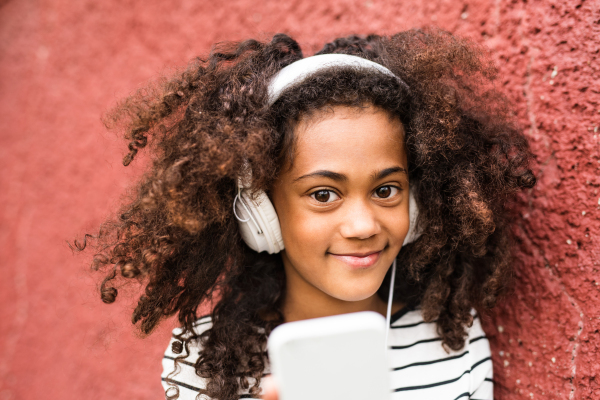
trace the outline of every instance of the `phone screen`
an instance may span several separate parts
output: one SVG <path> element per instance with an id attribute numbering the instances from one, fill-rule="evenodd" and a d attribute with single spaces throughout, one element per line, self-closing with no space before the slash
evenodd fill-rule
<path id="1" fill-rule="evenodd" d="M 272 332 L 268 342 L 268 348 L 272 374 L 279 388 L 280 400 L 390 400 L 389 371 L 384 342 L 385 338 L 385 319 L 379 314 L 372 312 L 361 312 L 294 322 L 281 325 Z"/>

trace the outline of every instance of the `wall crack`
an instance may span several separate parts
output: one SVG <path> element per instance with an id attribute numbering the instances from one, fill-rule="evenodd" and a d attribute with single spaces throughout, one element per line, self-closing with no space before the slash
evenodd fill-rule
<path id="1" fill-rule="evenodd" d="M 577 372 L 577 362 L 578 351 L 580 344 L 580 336 L 584 327 L 584 318 L 585 316 L 577 301 L 570 295 L 567 289 L 560 279 L 560 274 L 554 267 L 549 264 L 547 259 L 544 256 L 545 263 L 548 268 L 550 275 L 556 280 L 561 291 L 567 298 L 573 307 L 577 312 L 579 317 L 578 328 L 571 353 L 571 376 L 570 380 L 571 390 L 569 396 L 569 400 L 575 400 L 575 395 L 576 384 L 575 380 Z"/>

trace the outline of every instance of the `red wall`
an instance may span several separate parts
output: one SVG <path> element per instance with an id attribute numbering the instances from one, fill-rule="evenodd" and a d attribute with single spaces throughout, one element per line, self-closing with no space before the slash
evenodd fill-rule
<path id="1" fill-rule="evenodd" d="M 522 219 L 515 223 L 519 235 L 516 291 L 484 325 L 493 345 L 497 399 L 600 399 L 600 368 L 596 359 L 600 342 L 599 263 L 600 193 L 599 92 L 600 0 L 505 0 L 410 0 L 264 1 L 234 0 L 225 2 L 182 0 L 156 1 L 144 0 L 5 0 L 0 2 L 0 362 L 0 399 L 162 399 L 159 377 L 161 355 L 167 343 L 170 325 L 145 340 L 137 337 L 129 322 L 133 296 L 109 307 L 101 303 L 96 292 L 97 279 L 87 271 L 89 255 L 73 256 L 64 242 L 96 227 L 116 206 L 141 167 L 125 168 L 120 163 L 126 147 L 103 128 L 98 117 L 117 100 L 150 79 L 207 51 L 215 41 L 262 37 L 281 31 L 295 35 L 308 55 L 332 38 L 351 33 L 389 33 L 432 23 L 490 46 L 503 74 L 497 85 L 511 98 L 536 155 L 535 169 L 540 184 L 520 196 Z"/>

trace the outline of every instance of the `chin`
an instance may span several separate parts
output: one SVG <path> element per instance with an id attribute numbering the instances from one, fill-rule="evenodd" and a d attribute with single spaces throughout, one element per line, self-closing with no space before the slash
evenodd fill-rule
<path id="1" fill-rule="evenodd" d="M 380 285 L 374 286 L 367 288 L 363 285 L 359 288 L 353 287 L 349 287 L 344 290 L 336 290 L 335 293 L 330 293 L 331 296 L 343 301 L 351 302 L 355 302 L 364 300 L 369 298 L 376 294 L 378 289 L 379 289 Z"/>

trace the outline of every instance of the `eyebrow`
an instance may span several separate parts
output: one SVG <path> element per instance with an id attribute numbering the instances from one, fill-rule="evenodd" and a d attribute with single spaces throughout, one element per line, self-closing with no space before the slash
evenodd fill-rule
<path id="1" fill-rule="evenodd" d="M 318 170 L 305 175 L 300 176 L 293 181 L 294 182 L 307 178 L 318 177 L 322 177 L 334 180 L 340 182 L 347 182 L 348 180 L 346 175 L 327 170 Z M 382 179 L 392 174 L 399 172 L 403 173 L 408 175 L 407 170 L 404 168 L 396 166 L 377 171 L 371 175 L 371 179 L 374 181 Z"/>
<path id="2" fill-rule="evenodd" d="M 392 174 L 399 172 L 406 174 L 404 175 L 409 175 L 406 169 L 402 167 L 398 166 L 395 166 L 378 171 L 371 175 L 373 181 L 379 180 L 384 178 Z"/>
<path id="3" fill-rule="evenodd" d="M 320 170 L 301 176 L 293 181 L 293 183 L 306 178 L 317 177 L 323 177 L 331 179 L 335 181 L 341 182 L 345 182 L 348 180 L 347 176 L 342 174 L 331 171 L 325 170 Z"/>

